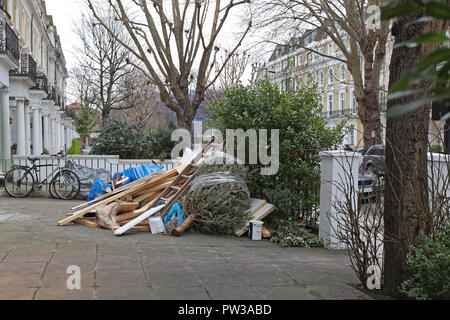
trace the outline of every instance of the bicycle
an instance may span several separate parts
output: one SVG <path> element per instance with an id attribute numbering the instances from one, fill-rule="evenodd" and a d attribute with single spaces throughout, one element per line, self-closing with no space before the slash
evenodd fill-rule
<path id="1" fill-rule="evenodd" d="M 35 189 L 42 189 L 42 187 L 52 176 L 52 179 L 49 184 L 49 189 L 50 195 L 54 198 L 58 198 L 66 200 L 74 199 L 78 194 L 80 190 L 80 180 L 76 173 L 70 170 L 60 166 L 61 159 L 65 157 L 64 153 L 59 153 L 50 156 L 57 157 L 57 163 L 58 167 L 51 172 L 46 178 L 39 183 L 38 173 L 40 167 L 53 167 L 53 164 L 38 165 L 34 163 L 40 159 L 28 157 L 28 159 L 32 164 L 32 166 L 14 166 L 6 173 L 4 181 L 4 187 L 7 193 L 12 197 L 19 198 L 23 198 L 27 196 Z"/>

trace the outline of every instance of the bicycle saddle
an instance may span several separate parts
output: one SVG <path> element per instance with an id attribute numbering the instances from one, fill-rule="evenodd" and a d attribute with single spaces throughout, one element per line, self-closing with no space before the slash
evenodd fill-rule
<path id="1" fill-rule="evenodd" d="M 35 162 L 39 160 L 39 158 L 36 158 L 28 157 L 28 160 L 32 162 Z"/>

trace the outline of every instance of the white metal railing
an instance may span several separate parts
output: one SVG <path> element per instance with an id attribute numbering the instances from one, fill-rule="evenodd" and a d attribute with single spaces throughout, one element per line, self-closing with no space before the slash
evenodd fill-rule
<path id="1" fill-rule="evenodd" d="M 115 173 L 125 170 L 129 168 L 141 165 L 163 165 L 165 171 L 170 170 L 179 165 L 180 161 L 168 159 L 162 161 L 155 159 L 122 159 L 117 155 L 69 155 L 62 161 L 62 165 L 64 165 L 64 161 L 70 160 L 79 165 L 85 166 L 94 169 L 106 169 L 111 173 L 111 177 Z M 51 164 L 52 166 L 39 168 L 38 177 L 40 182 L 46 177 L 47 177 L 57 165 L 57 158 L 55 157 L 41 155 L 43 156 L 36 157 L 40 159 L 35 163 L 38 165 L 44 165 Z M 12 161 L 12 165 L 25 165 L 32 166 L 27 156 L 22 156 L 14 155 Z"/>

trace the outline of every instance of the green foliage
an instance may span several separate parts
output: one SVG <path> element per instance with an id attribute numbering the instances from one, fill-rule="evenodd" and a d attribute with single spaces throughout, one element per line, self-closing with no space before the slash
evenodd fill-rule
<path id="1" fill-rule="evenodd" d="M 287 219 L 280 219 L 273 225 L 274 229 L 272 233 L 271 241 L 278 244 L 282 247 L 323 247 L 323 242 L 318 237 L 305 227 L 293 219 L 289 218 Z"/>
<path id="2" fill-rule="evenodd" d="M 223 164 L 225 165 L 202 165 L 198 170 L 195 180 L 191 183 L 191 187 L 187 194 L 183 197 L 181 204 L 183 211 L 187 214 L 192 214 L 196 216 L 191 226 L 196 230 L 208 233 L 234 234 L 237 229 L 243 228 L 250 218 L 248 211 L 250 207 L 250 199 L 247 187 L 245 182 L 246 170 L 244 166 L 238 165 Z"/>
<path id="3" fill-rule="evenodd" d="M 171 151 L 175 145 L 171 140 L 171 132 L 177 127 L 172 122 L 148 133 L 139 124 L 121 119 L 110 118 L 106 124 L 102 128 L 96 143 L 93 148 L 91 153 L 95 154 L 118 155 L 123 159 L 165 159 L 170 158 Z"/>
<path id="4" fill-rule="evenodd" d="M 98 122 L 97 114 L 95 110 L 89 107 L 88 102 L 84 102 L 81 107 L 81 110 L 79 114 L 75 116 L 75 120 L 74 122 L 78 133 L 83 140 L 84 141 L 89 138 L 94 128 Z"/>
<path id="5" fill-rule="evenodd" d="M 409 297 L 420 300 L 439 299 L 450 300 L 450 226 L 445 231 L 437 232 L 434 241 L 431 236 L 422 235 L 421 240 L 421 244 L 414 248 L 411 254 L 408 255 L 407 260 L 408 264 L 413 268 L 413 276 L 402 284 L 401 291 Z"/>
<path id="6" fill-rule="evenodd" d="M 208 126 L 220 130 L 224 136 L 226 129 L 256 129 L 259 136 L 259 129 L 267 129 L 270 141 L 270 129 L 279 129 L 279 171 L 274 175 L 261 175 L 259 169 L 265 166 L 259 164 L 247 166 L 249 170 L 248 184 L 252 197 L 263 198 L 276 205 L 279 215 L 305 219 L 309 223 L 315 223 L 317 218 L 313 213 L 313 208 L 319 204 L 319 196 L 320 176 L 318 151 L 333 149 L 342 142 L 343 134 L 342 130 L 344 122 L 334 129 L 325 129 L 325 121 L 320 115 L 322 111 L 319 96 L 315 87 L 302 88 L 297 91 L 280 91 L 278 87 L 266 80 L 254 86 L 241 86 L 227 90 L 222 101 L 214 103 L 209 109 L 211 116 Z M 268 141 L 269 147 L 272 142 Z M 248 160 L 248 149 L 246 158 Z"/>
<path id="7" fill-rule="evenodd" d="M 74 155 L 80 155 L 81 153 L 80 147 L 77 139 L 73 137 L 71 147 L 67 150 L 67 154 Z"/>
<path id="8" fill-rule="evenodd" d="M 441 153 L 442 151 L 442 146 L 440 145 L 431 145 L 430 148 L 430 152 L 433 153 Z"/>
<path id="9" fill-rule="evenodd" d="M 443 101 L 450 98 L 450 48 L 444 45 L 450 41 L 450 39 L 443 32 L 430 31 L 400 45 L 411 47 L 422 45 L 436 44 L 437 48 L 427 56 L 420 61 L 414 68 L 406 73 L 405 77 L 393 85 L 388 96 L 390 100 L 424 93 L 423 98 L 417 99 L 407 104 L 399 105 L 395 106 L 388 111 L 388 116 L 392 117 L 396 117 L 412 111 L 426 104 L 433 102 Z M 430 1 L 425 3 L 418 0 L 392 0 L 389 4 L 382 8 L 382 12 L 381 19 L 388 19 L 407 15 L 422 10 L 424 12 L 423 17 L 416 21 L 410 23 L 425 23 L 424 17 L 428 17 L 442 22 L 450 17 L 450 6 L 447 1 L 440 0 Z M 429 88 L 421 89 L 412 89 L 411 86 L 421 80 L 428 80 L 433 83 Z"/>

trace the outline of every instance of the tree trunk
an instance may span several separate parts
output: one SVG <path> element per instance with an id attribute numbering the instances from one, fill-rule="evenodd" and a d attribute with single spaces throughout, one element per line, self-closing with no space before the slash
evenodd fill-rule
<path id="1" fill-rule="evenodd" d="M 384 200 L 385 204 L 384 213 L 384 290 L 386 294 L 395 297 L 400 297 L 399 288 L 402 282 L 410 276 L 410 269 L 406 262 L 406 256 L 410 249 L 410 246 L 418 243 L 420 230 L 429 233 L 430 229 L 431 216 L 428 199 L 427 150 L 430 106 L 428 105 L 396 118 L 387 118 L 386 143 L 386 156 L 385 187 Z M 424 55 L 423 48 L 419 47 L 413 48 L 402 46 L 394 49 L 390 67 L 390 87 L 404 76 Z M 396 44 L 405 41 L 410 40 L 424 32 L 424 24 L 415 24 L 407 26 L 407 24 L 418 19 L 423 14 L 417 13 L 407 16 L 398 18 L 392 29 Z M 405 103 L 417 100 L 419 96 L 410 96 L 398 100 L 388 101 L 388 109 L 397 104 Z M 421 82 L 417 86 L 422 87 L 429 84 Z"/>

